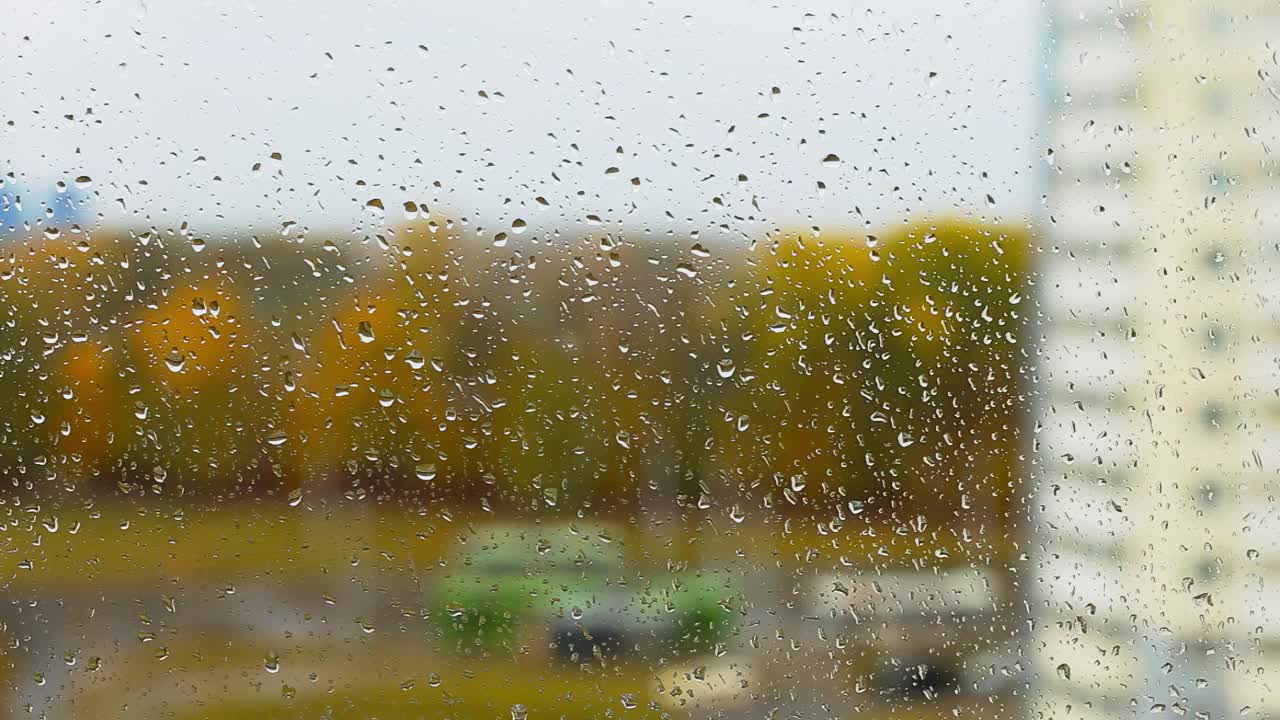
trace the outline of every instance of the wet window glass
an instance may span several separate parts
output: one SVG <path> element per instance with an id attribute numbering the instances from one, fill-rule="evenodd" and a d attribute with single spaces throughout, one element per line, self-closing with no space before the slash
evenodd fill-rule
<path id="1" fill-rule="evenodd" d="M 0 715 L 18 717 L 592 719 L 1273 717 L 1280 709 L 1272 691 L 1280 415 L 1276 147 L 1280 140 L 1280 12 L 1267 4 L 1057 0 L 1043 3 L 490 3 L 484 4 L 67 2 L 0 7 L 0 400 Z"/>

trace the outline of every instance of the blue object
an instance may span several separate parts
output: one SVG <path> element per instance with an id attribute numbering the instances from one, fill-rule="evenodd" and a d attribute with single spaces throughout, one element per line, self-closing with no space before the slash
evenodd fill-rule
<path id="1" fill-rule="evenodd" d="M 56 186 L 51 189 L 44 202 L 33 201 L 32 197 L 10 186 L 0 192 L 0 229 L 10 230 L 22 227 L 25 222 L 34 226 L 38 223 L 55 227 L 76 223 L 85 215 L 84 206 L 86 199 L 70 187 L 60 192 Z M 47 207 L 51 214 L 45 212 Z"/>

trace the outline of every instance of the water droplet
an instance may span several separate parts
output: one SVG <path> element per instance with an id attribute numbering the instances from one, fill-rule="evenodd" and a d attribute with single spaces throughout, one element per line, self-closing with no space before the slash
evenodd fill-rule
<path id="1" fill-rule="evenodd" d="M 276 432 L 266 436 L 265 440 L 270 446 L 279 447 L 286 443 L 288 436 L 283 432 Z"/>
<path id="2" fill-rule="evenodd" d="M 437 470 L 435 464 L 418 464 L 415 469 L 415 474 L 419 480 L 426 481 L 430 481 L 435 479 L 437 475 Z"/>
<path id="3" fill-rule="evenodd" d="M 842 161 L 839 156 L 833 153 L 829 153 L 822 159 L 822 164 L 827 167 L 834 167 L 840 165 Z"/>
<path id="4" fill-rule="evenodd" d="M 1056 670 L 1058 677 L 1064 680 L 1070 680 L 1071 676 L 1071 668 L 1067 663 L 1063 663 L 1057 666 Z"/>
<path id="5" fill-rule="evenodd" d="M 375 338 L 371 325 L 366 321 L 360 321 L 357 330 L 357 335 L 362 343 L 371 343 Z"/>
<path id="6" fill-rule="evenodd" d="M 726 379 L 732 377 L 735 372 L 735 366 L 732 359 L 726 358 L 717 362 L 717 372 L 720 377 Z"/>
<path id="7" fill-rule="evenodd" d="M 174 347 L 165 358 L 164 363 L 171 372 L 178 373 L 182 371 L 185 365 L 185 357 Z"/>

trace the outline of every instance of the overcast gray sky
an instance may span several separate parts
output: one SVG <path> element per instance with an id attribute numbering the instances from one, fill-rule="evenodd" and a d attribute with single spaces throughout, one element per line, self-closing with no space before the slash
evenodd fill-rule
<path id="1" fill-rule="evenodd" d="M 488 2 L 412 3 L 311 0 L 304 2 L 64 2 L 8 2 L 0 11 L 6 70 L 0 77 L 0 161 L 12 176 L 4 191 L 43 201 L 55 181 L 90 176 L 94 210 L 110 223 L 194 223 L 209 229 L 294 220 L 308 225 L 365 228 L 378 221 L 364 206 L 379 197 L 393 221 L 407 199 L 459 213 L 494 231 L 521 217 L 535 230 L 571 227 L 590 214 L 634 228 L 754 233 L 771 226 L 879 224 L 930 213 L 981 212 L 1021 217 L 1033 209 L 1042 23 L 1039 4 L 985 0 L 959 4 L 905 0 L 868 5 L 831 2 Z"/>

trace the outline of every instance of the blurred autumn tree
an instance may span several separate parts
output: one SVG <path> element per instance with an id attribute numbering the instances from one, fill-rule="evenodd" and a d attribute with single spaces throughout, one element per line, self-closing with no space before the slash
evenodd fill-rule
<path id="1" fill-rule="evenodd" d="M 606 235 L 584 238 L 544 252 L 536 261 L 530 254 L 519 277 L 507 278 L 516 289 L 496 296 L 502 301 L 495 315 L 507 321 L 495 325 L 494 383 L 504 402 L 495 411 L 490 464 L 518 495 L 517 503 L 605 508 L 618 513 L 633 513 L 639 506 L 670 505 L 677 489 L 670 482 L 681 470 L 672 453 L 696 436 L 704 411 L 685 401 L 690 384 L 698 385 L 691 360 L 679 351 L 694 323 L 687 313 L 692 294 L 690 280 L 677 272 L 673 246 Z"/>
<path id="2" fill-rule="evenodd" d="M 348 479 L 357 480 L 356 494 L 395 488 L 428 491 L 436 477 L 453 479 L 455 492 L 462 497 L 468 474 L 464 449 L 471 431 L 463 396 L 445 371 L 453 365 L 459 323 L 471 300 L 466 284 L 467 269 L 452 222 L 418 221 L 389 232 L 371 248 L 367 245 L 331 246 L 338 262 L 369 266 L 360 282 L 321 305 L 290 332 L 290 346 L 303 356 L 292 382 L 297 384 L 286 430 L 292 474 L 319 480 L 317 488 L 346 489 Z"/>
<path id="3" fill-rule="evenodd" d="M 733 379 L 716 432 L 716 464 L 732 496 L 760 498 L 760 512 L 798 512 L 838 524 L 862 512 L 907 523 L 919 515 L 956 526 L 956 516 L 980 522 L 1012 497 L 1025 363 L 1023 296 L 1028 294 L 1029 235 L 1023 230 L 948 222 L 913 225 L 879 236 L 781 234 L 766 240 L 739 270 L 739 290 L 734 296 L 733 335 L 742 339 L 721 360 Z"/>
<path id="4" fill-rule="evenodd" d="M 280 286 L 298 270 L 288 262 L 290 245 L 277 243 L 279 249 L 265 253 L 257 240 L 203 239 L 185 228 L 131 232 L 77 232 L 54 239 L 47 236 L 15 241 L 0 299 L 11 311 L 4 372 L 13 374 L 13 396 L 20 401 L 5 406 L 0 424 L 8 435 L 3 463 L 15 476 L 44 476 L 45 491 L 59 483 L 71 491 L 82 485 L 172 496 L 194 491 L 227 496 L 273 490 L 280 480 L 264 450 L 278 422 L 277 370 L 269 332 L 279 321 L 259 312 L 269 306 L 260 298 L 263 288 Z M 272 266 L 277 274 L 266 284 L 262 270 Z"/>
<path id="5" fill-rule="evenodd" d="M 1010 501 L 1017 453 L 1029 239 L 1025 231 L 956 222 L 912 225 L 877 237 L 779 232 L 750 247 L 603 234 L 488 243 L 460 223 L 415 209 L 412 219 L 372 236 L 322 236 L 291 225 L 259 236 L 205 237 L 185 228 L 38 237 L 12 243 L 0 271 L 0 372 L 11 386 L 0 416 L 4 469 L 11 477 L 138 492 L 229 497 L 300 490 L 357 498 L 395 493 L 432 501 L 512 511 L 650 513 L 655 520 L 716 510 L 736 519 L 802 515 L 829 524 L 863 513 L 894 519 L 988 517 Z"/>

